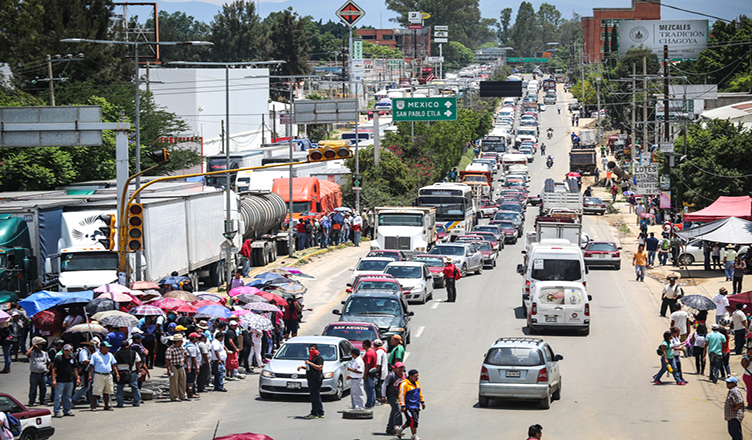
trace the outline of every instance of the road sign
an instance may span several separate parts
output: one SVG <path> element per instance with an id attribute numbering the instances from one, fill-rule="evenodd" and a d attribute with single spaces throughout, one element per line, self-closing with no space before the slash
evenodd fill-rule
<path id="1" fill-rule="evenodd" d="M 444 61 L 444 57 L 432 56 L 426 58 L 426 62 L 431 63 L 443 63 Z"/>
<path id="2" fill-rule="evenodd" d="M 421 14 L 421 18 L 424 20 L 426 20 L 430 18 L 431 16 L 430 14 L 423 12 Z"/>
<path id="3" fill-rule="evenodd" d="M 422 25 L 418 24 L 410 24 L 409 26 L 408 24 L 408 29 L 417 30 L 418 30 L 422 29 Z"/>
<path id="4" fill-rule="evenodd" d="M 521 57 L 523 58 L 517 57 L 510 57 L 506 60 L 511 63 L 525 62 L 536 63 L 545 63 L 549 62 L 550 58 L 543 58 Z"/>
<path id="5" fill-rule="evenodd" d="M 665 153 L 667 152 L 670 153 L 674 152 L 674 143 L 672 142 L 661 142 L 660 145 L 660 152 Z"/>
<path id="6" fill-rule="evenodd" d="M 436 43 L 448 43 L 448 39 L 446 38 L 434 38 L 433 42 Z"/>
<path id="7" fill-rule="evenodd" d="M 480 81 L 480 97 L 522 97 L 522 81 Z"/>
<path id="8" fill-rule="evenodd" d="M 452 97 L 444 97 L 440 98 L 392 98 L 392 116 L 394 121 L 452 121 L 457 120 L 457 109 L 456 98 Z"/>
<path id="9" fill-rule="evenodd" d="M 421 23 L 422 21 L 422 17 L 421 12 L 415 11 L 410 11 L 412 12 L 408 12 L 408 22 L 411 23 Z"/>
<path id="10" fill-rule="evenodd" d="M 336 11 L 336 15 L 349 26 L 351 27 L 361 19 L 365 15 L 365 11 L 352 1 L 352 0 L 348 0 L 341 8 Z"/>
<path id="11" fill-rule="evenodd" d="M 652 165 L 643 166 L 639 165 L 634 167 L 634 177 L 636 184 L 635 192 L 639 195 L 654 195 L 660 192 L 659 187 L 658 164 L 650 164 Z"/>
<path id="12" fill-rule="evenodd" d="M 295 119 L 293 114 L 292 119 L 289 114 L 280 114 L 280 124 L 286 125 L 287 124 L 295 124 Z"/>
<path id="13" fill-rule="evenodd" d="M 437 31 L 448 31 L 448 26 L 444 26 L 438 25 L 436 26 L 434 26 L 434 30 Z"/>
<path id="14" fill-rule="evenodd" d="M 446 31 L 435 31 L 434 33 L 434 37 L 440 37 L 447 38 L 448 36 L 448 32 Z"/>

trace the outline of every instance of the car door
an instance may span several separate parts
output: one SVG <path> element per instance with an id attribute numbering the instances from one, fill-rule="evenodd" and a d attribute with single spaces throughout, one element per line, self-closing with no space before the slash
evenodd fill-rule
<path id="1" fill-rule="evenodd" d="M 338 376 L 343 378 L 344 389 L 349 389 L 351 386 L 351 381 L 347 379 L 347 368 L 348 362 L 353 359 L 350 354 L 352 349 L 352 346 L 350 342 L 346 340 L 342 340 L 339 344 L 339 351 L 340 359 L 336 369 Z"/>
<path id="2" fill-rule="evenodd" d="M 566 323 L 566 305 L 565 307 L 566 293 L 564 287 L 544 287 L 536 290 L 535 297 L 531 300 L 535 301 L 537 307 L 538 321 L 538 325 L 553 325 Z"/>
<path id="3" fill-rule="evenodd" d="M 561 379 L 560 374 L 559 365 L 554 353 L 550 345 L 546 345 L 544 351 L 544 355 L 546 358 L 546 362 L 549 373 L 549 383 L 552 389 L 558 388 Z"/>
<path id="4" fill-rule="evenodd" d="M 584 306 L 587 300 L 586 294 L 582 289 L 566 289 L 565 298 L 564 323 L 571 325 L 580 325 L 584 324 L 585 314 Z"/>
<path id="5" fill-rule="evenodd" d="M 468 244 L 465 250 L 466 254 L 465 254 L 468 261 L 468 270 L 477 269 L 482 263 L 482 255 L 473 244 Z"/>
<path id="6" fill-rule="evenodd" d="M 432 297 L 434 288 L 432 275 L 428 266 L 424 264 L 422 268 L 423 270 L 423 275 L 425 286 L 426 298 L 430 296 Z"/>

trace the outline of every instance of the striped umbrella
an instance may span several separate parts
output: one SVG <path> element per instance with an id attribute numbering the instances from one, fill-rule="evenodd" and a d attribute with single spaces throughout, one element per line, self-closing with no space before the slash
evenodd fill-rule
<path id="1" fill-rule="evenodd" d="M 217 294 L 208 292 L 196 292 L 195 295 L 202 300 L 204 300 L 220 302 L 224 299 L 223 297 Z"/>
<path id="2" fill-rule="evenodd" d="M 152 305 L 141 305 L 143 306 L 138 306 L 131 309 L 128 313 L 133 315 L 142 316 L 166 316 L 165 312 L 161 309 Z"/>
<path id="3" fill-rule="evenodd" d="M 191 305 L 187 303 L 184 303 L 184 304 L 180 306 L 173 310 L 176 312 L 186 313 L 193 314 L 197 313 L 197 309 Z"/>
<path id="4" fill-rule="evenodd" d="M 276 305 L 268 303 L 258 302 L 253 302 L 255 303 L 250 303 L 243 306 L 243 309 L 248 310 L 267 312 L 276 312 L 281 311 Z"/>
<path id="5" fill-rule="evenodd" d="M 176 298 L 182 300 L 186 302 L 192 302 L 197 301 L 200 299 L 192 293 L 185 291 L 179 290 L 175 290 L 165 293 L 162 298 Z"/>
<path id="6" fill-rule="evenodd" d="M 252 294 L 242 294 L 235 297 L 235 300 L 241 303 L 253 303 L 257 302 L 268 303 L 269 299 L 264 298 L 258 295 Z"/>
<path id="7" fill-rule="evenodd" d="M 187 305 L 185 301 L 175 298 L 160 298 L 148 304 L 157 307 L 164 310 L 174 310 L 182 306 Z"/>
<path id="8" fill-rule="evenodd" d="M 243 327 L 250 329 L 254 329 L 264 331 L 268 331 L 273 329 L 274 327 L 271 321 L 267 318 L 261 315 L 250 313 L 252 314 L 247 314 L 240 317 L 240 322 Z"/>
<path id="9" fill-rule="evenodd" d="M 101 325 L 107 325 L 118 328 L 123 327 L 131 327 L 138 326 L 139 320 L 135 316 L 127 314 L 119 314 L 117 315 L 113 314 L 103 318 L 99 321 Z"/>

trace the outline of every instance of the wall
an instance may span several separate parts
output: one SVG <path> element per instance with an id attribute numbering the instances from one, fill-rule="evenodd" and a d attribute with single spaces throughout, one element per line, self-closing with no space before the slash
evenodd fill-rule
<path id="1" fill-rule="evenodd" d="M 582 17 L 581 22 L 583 29 L 583 40 L 585 44 L 584 52 L 585 62 L 598 62 L 602 60 L 603 56 L 602 49 L 605 41 L 600 39 L 602 33 L 609 32 L 609 42 L 611 37 L 610 33 L 613 25 L 610 23 L 601 23 L 605 20 L 660 20 L 660 1 L 656 1 L 655 3 L 638 0 L 632 0 L 631 7 L 625 8 L 593 8 L 593 17 Z"/>

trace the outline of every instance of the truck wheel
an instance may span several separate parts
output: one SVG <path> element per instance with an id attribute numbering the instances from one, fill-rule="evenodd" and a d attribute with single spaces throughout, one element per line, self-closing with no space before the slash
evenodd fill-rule
<path id="1" fill-rule="evenodd" d="M 274 246 L 268 243 L 264 246 L 268 249 L 268 254 L 269 256 L 268 261 L 271 263 L 276 261 L 277 257 L 276 250 Z"/>
<path id="2" fill-rule="evenodd" d="M 212 264 L 209 273 L 209 281 L 211 285 L 215 287 L 220 285 L 220 282 L 222 278 L 222 263 L 221 265 L 222 260 L 219 261 Z"/>

